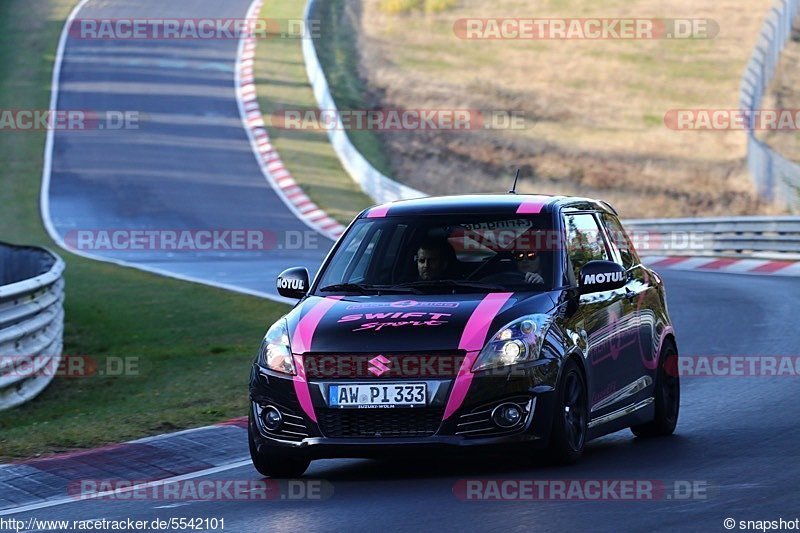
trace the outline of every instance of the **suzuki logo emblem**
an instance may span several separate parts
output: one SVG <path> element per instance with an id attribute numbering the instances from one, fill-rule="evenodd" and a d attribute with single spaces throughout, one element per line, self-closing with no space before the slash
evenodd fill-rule
<path id="1" fill-rule="evenodd" d="M 391 362 L 389 359 L 381 355 L 378 355 L 369 361 L 369 372 L 378 377 L 389 371 Z"/>

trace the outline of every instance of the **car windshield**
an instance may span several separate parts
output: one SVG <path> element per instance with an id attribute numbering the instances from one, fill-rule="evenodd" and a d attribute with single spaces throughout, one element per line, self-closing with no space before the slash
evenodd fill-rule
<path id="1" fill-rule="evenodd" d="M 350 228 L 321 275 L 315 293 L 319 295 L 400 293 L 427 294 L 462 292 L 541 291 L 552 287 L 554 252 L 548 241 L 553 235 L 551 217 L 547 215 L 508 215 L 500 216 L 452 215 L 445 216 L 392 217 L 358 220 Z"/>

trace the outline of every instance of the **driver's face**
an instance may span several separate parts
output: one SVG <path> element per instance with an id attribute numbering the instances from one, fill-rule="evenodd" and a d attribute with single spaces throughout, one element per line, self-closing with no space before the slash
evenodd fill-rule
<path id="1" fill-rule="evenodd" d="M 417 263 L 419 276 L 421 280 L 425 281 L 442 279 L 447 266 L 447 262 L 441 250 L 433 249 L 432 250 L 420 249 L 417 254 Z"/>

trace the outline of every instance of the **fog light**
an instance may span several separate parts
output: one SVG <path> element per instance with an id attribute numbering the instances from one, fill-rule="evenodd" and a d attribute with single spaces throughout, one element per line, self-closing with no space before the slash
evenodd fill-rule
<path id="1" fill-rule="evenodd" d="M 272 406 L 268 406 L 263 410 L 262 414 L 262 418 L 265 428 L 271 431 L 277 431 L 281 427 L 282 423 L 282 416 L 279 410 Z"/>
<path id="2" fill-rule="evenodd" d="M 522 411 L 518 405 L 511 403 L 498 405 L 493 411 L 491 417 L 492 421 L 498 426 L 504 428 L 510 428 L 519 424 L 522 419 Z"/>

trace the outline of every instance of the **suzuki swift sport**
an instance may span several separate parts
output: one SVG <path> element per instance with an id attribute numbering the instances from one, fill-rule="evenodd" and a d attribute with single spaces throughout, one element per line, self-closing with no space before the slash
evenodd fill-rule
<path id="1" fill-rule="evenodd" d="M 371 457 L 423 450 L 510 446 L 532 457 L 546 454 L 554 462 L 564 464 L 578 461 L 588 440 L 628 427 L 639 437 L 672 434 L 677 424 L 680 399 L 676 341 L 667 309 L 665 291 L 658 274 L 642 265 L 614 210 L 604 202 L 581 198 L 507 194 L 436 197 L 396 202 L 366 209 L 353 221 L 326 258 L 312 284 L 305 268 L 286 269 L 277 280 L 278 293 L 301 301 L 267 331 L 253 365 L 250 379 L 249 445 L 254 466 L 263 476 L 300 476 L 314 458 Z"/>

